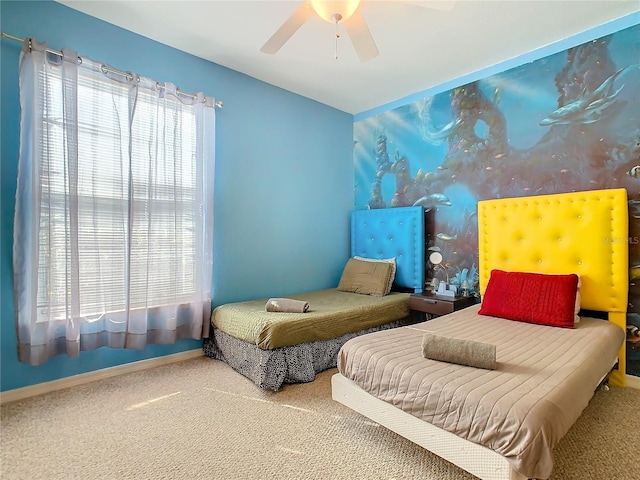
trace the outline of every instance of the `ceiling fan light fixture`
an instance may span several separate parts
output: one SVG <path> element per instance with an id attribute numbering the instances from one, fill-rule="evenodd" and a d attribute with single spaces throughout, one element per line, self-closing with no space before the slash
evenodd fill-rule
<path id="1" fill-rule="evenodd" d="M 360 3 L 360 0 L 346 0 L 342 1 L 326 0 L 311 0 L 311 4 L 313 9 L 321 18 L 330 23 L 336 23 L 340 21 L 345 21 L 352 16 L 357 9 Z"/>

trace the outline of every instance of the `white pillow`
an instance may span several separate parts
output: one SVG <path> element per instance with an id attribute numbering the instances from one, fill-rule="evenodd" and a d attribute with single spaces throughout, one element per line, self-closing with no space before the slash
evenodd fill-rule
<path id="1" fill-rule="evenodd" d="M 357 256 L 352 257 L 358 260 L 374 262 L 383 262 L 392 264 L 391 272 L 388 285 L 386 291 L 385 295 L 388 295 L 390 292 L 395 278 L 396 270 L 396 261 L 395 257 L 386 259 L 374 259 Z"/>

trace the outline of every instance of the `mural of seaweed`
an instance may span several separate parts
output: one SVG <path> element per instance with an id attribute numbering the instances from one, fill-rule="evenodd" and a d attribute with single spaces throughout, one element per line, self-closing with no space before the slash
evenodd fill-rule
<path id="1" fill-rule="evenodd" d="M 435 235 L 429 241 L 428 250 L 441 252 L 446 272 L 455 284 L 469 279 L 476 296 L 478 276 L 477 201 L 491 198 L 514 197 L 606 188 L 627 188 L 629 200 L 630 226 L 630 285 L 628 323 L 627 373 L 640 376 L 640 24 L 521 66 L 453 89 L 356 123 L 354 129 L 356 140 L 356 184 L 371 184 L 370 191 L 356 191 L 354 208 L 384 208 L 422 204 L 427 210 L 435 210 Z"/>

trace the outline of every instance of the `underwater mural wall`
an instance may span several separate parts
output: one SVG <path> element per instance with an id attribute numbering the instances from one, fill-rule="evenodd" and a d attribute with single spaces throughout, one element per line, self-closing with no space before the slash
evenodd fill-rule
<path id="1" fill-rule="evenodd" d="M 484 199 L 525 196 L 611 188 L 624 188 L 628 191 L 630 227 L 629 235 L 630 283 L 627 322 L 627 374 L 640 376 L 640 24 L 517 67 L 356 122 L 354 126 L 354 208 L 359 209 L 421 205 L 434 213 L 428 250 L 441 252 L 451 282 L 459 284 L 466 279 L 473 287 L 473 293 L 478 296 L 478 277 L 477 202 Z"/>

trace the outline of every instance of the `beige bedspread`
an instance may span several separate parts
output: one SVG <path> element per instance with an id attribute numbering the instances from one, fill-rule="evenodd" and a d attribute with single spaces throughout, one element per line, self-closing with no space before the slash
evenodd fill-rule
<path id="1" fill-rule="evenodd" d="M 553 468 L 552 449 L 566 433 L 587 405 L 601 379 L 607 374 L 617 357 L 617 352 L 625 337 L 621 328 L 607 321 L 585 318 L 573 329 L 542 326 L 477 315 L 479 304 L 452 314 L 415 325 L 358 337 L 347 342 L 340 351 L 337 364 L 340 373 L 374 396 L 434 425 L 475 443 L 483 445 L 505 456 L 516 471 L 529 478 L 547 479 Z M 422 356 L 421 341 L 426 331 L 458 338 L 466 338 L 497 345 L 497 369 L 487 370 L 426 359 Z"/>
<path id="2" fill-rule="evenodd" d="M 252 343 L 265 350 L 320 340 L 326 340 L 407 317 L 409 313 L 408 300 L 410 294 L 393 292 L 386 296 L 380 297 L 344 292 L 333 289 L 327 289 L 286 297 L 308 302 L 310 307 L 307 313 L 265 312 L 266 299 L 239 302 L 222 305 L 214 309 L 212 316 L 213 326 L 236 338 Z"/>

